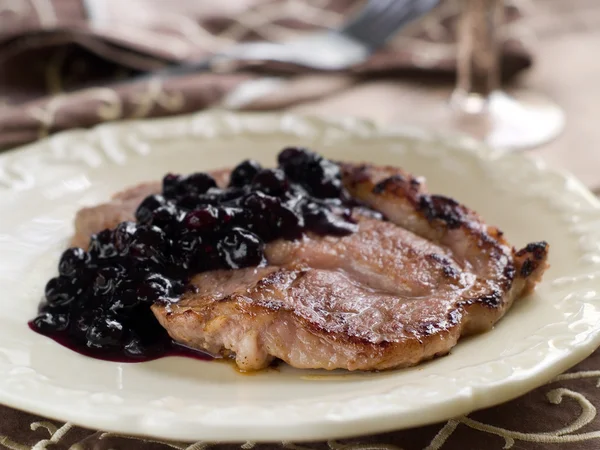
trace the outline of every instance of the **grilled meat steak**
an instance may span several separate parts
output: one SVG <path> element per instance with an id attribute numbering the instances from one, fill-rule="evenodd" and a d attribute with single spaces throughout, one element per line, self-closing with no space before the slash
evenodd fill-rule
<path id="1" fill-rule="evenodd" d="M 485 224 L 477 214 L 447 197 L 428 194 L 422 182 L 399 169 L 366 165 L 341 164 L 344 184 L 352 195 L 373 209 L 384 214 L 388 221 L 378 220 L 356 209 L 353 215 L 359 226 L 357 232 L 341 237 L 306 234 L 299 240 L 276 240 L 266 245 L 267 266 L 202 272 L 191 279 L 197 290 L 185 294 L 177 303 L 152 305 L 152 309 L 159 322 L 177 342 L 215 354 L 233 357 L 242 370 L 262 369 L 276 357 L 298 368 L 370 370 L 409 366 L 448 352 L 462 335 L 489 330 L 506 312 L 515 299 L 531 291 L 547 267 L 548 245 L 544 242 L 532 243 L 518 251 L 510 247 L 498 229 Z M 110 203 L 82 210 L 77 216 L 74 244 L 85 247 L 90 236 L 123 220 L 132 220 L 135 209 L 147 194 L 160 191 L 160 184 L 144 184 L 117 195 Z M 226 182 L 227 173 L 219 172 L 220 185 Z"/>

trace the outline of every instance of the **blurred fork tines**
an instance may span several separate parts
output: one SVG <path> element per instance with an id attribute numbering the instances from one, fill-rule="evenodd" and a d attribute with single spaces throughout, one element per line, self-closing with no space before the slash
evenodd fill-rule
<path id="1" fill-rule="evenodd" d="M 359 42 L 372 51 L 381 47 L 401 28 L 409 22 L 421 17 L 438 4 L 439 0 L 370 0 L 354 19 L 341 29 L 340 33 Z"/>
<path id="2" fill-rule="evenodd" d="M 230 62 L 250 61 L 268 61 L 289 63 L 309 68 L 327 71 L 342 70 L 365 61 L 375 51 L 407 24 L 417 19 L 436 6 L 439 0 L 369 0 L 354 18 L 338 29 L 316 32 L 283 43 L 265 42 L 245 42 L 234 45 L 217 54 L 203 60 L 174 65 L 129 79 L 127 83 L 143 81 L 152 78 L 165 78 L 209 71 L 222 64 L 226 67 L 231 67 Z"/>
<path id="3" fill-rule="evenodd" d="M 407 24 L 417 19 L 436 6 L 439 0 L 369 0 L 357 15 L 340 28 L 327 31 L 314 33 L 282 43 L 260 42 L 241 44 L 224 53 L 225 59 L 236 60 L 250 59 L 268 61 L 287 62 L 311 68 L 323 70 L 341 70 L 363 62 Z"/>

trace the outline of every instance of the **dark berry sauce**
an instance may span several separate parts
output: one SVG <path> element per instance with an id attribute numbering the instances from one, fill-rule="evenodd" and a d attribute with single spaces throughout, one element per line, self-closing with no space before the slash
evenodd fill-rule
<path id="1" fill-rule="evenodd" d="M 286 148 L 278 155 L 278 168 L 265 170 L 257 161 L 248 160 L 241 163 L 231 173 L 229 187 L 219 189 L 214 179 L 206 173 L 195 173 L 187 176 L 168 174 L 163 178 L 162 193 L 149 196 L 141 202 L 135 214 L 136 222 L 125 222 L 92 236 L 87 252 L 80 248 L 70 248 L 63 253 L 58 266 L 58 276 L 47 282 L 44 301 L 39 308 L 39 315 L 29 323 L 31 328 L 82 354 L 112 361 L 144 361 L 175 354 L 198 357 L 202 354 L 173 343 L 152 313 L 150 306 L 155 303 L 166 304 L 175 302 L 191 287 L 188 283 L 191 276 L 202 271 L 239 268 L 265 265 L 264 244 L 277 239 L 298 240 L 306 230 L 322 235 L 342 236 L 357 231 L 357 226 L 352 217 L 352 208 L 361 207 L 343 188 L 339 166 L 315 153 L 299 148 Z"/>
<path id="2" fill-rule="evenodd" d="M 147 348 L 145 352 L 137 355 L 133 355 L 124 351 L 120 348 L 116 348 L 112 350 L 108 349 L 100 351 L 83 345 L 73 339 L 68 331 L 47 333 L 42 333 L 32 320 L 28 324 L 29 328 L 34 331 L 46 335 L 59 344 L 85 356 L 106 361 L 124 363 L 132 363 L 149 361 L 168 356 L 177 356 L 206 361 L 215 359 L 211 355 L 176 343 L 170 339 L 165 332 L 162 342 L 155 341 L 154 345 Z"/>

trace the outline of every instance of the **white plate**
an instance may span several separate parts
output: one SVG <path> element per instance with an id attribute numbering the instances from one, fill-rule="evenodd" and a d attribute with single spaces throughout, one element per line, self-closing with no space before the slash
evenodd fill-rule
<path id="1" fill-rule="evenodd" d="M 358 121 L 327 122 L 291 116 L 210 113 L 173 119 L 100 126 L 94 130 L 67 132 L 0 157 L 0 403 L 93 428 L 181 440 L 286 440 L 319 439 L 363 434 L 435 422 L 511 399 L 541 384 L 586 357 L 600 342 L 600 208 L 597 200 L 572 178 L 549 170 L 541 163 L 517 155 L 501 156 L 466 140 L 441 138 L 412 130 L 377 130 L 374 126 Z M 451 195 L 480 212 L 489 223 L 500 225 L 515 246 L 543 238 L 551 243 L 551 268 L 534 296 L 519 302 L 491 332 L 462 341 L 450 355 L 410 369 L 376 373 L 301 371 L 286 367 L 249 376 L 238 373 L 230 365 L 173 357 L 140 364 L 111 363 L 83 357 L 29 330 L 26 324 L 35 314 L 45 281 L 55 273 L 58 257 L 72 231 L 72 220 L 77 208 L 106 200 L 113 192 L 140 181 L 160 178 L 165 172 L 203 170 L 232 165 L 248 155 L 272 164 L 276 153 L 286 144 L 306 144 L 334 158 L 399 165 L 427 177 L 431 191 Z"/>

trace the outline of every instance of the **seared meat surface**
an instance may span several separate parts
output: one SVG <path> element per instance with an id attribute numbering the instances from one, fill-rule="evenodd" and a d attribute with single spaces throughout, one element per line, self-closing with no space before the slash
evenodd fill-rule
<path id="1" fill-rule="evenodd" d="M 473 212 L 449 198 L 427 194 L 423 182 L 396 168 L 343 164 L 343 182 L 353 196 L 385 215 L 390 221 L 377 220 L 355 211 L 354 216 L 359 225 L 358 231 L 343 237 L 307 235 L 297 241 L 277 240 L 266 245 L 267 267 L 202 272 L 191 279 L 197 291 L 186 294 L 176 303 L 152 306 L 153 312 L 161 324 L 177 342 L 216 354 L 235 357 L 237 365 L 244 370 L 262 369 L 277 357 L 298 368 L 369 370 L 408 366 L 448 352 L 462 335 L 489 330 L 505 313 L 515 299 L 529 292 L 540 279 L 546 267 L 548 245 L 543 242 L 530 244 L 518 252 L 510 247 L 498 229 L 487 225 Z M 136 207 L 147 194 L 161 190 L 159 184 L 146 184 L 117 195 L 110 203 L 83 210 L 77 215 L 75 245 L 85 246 L 90 235 L 124 220 L 131 220 Z M 220 172 L 221 184 L 227 175 Z"/>

